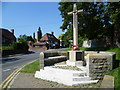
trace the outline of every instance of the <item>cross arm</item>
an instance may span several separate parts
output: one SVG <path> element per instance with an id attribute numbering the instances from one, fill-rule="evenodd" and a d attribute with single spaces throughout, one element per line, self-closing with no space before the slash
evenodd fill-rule
<path id="1" fill-rule="evenodd" d="M 73 12 L 69 12 L 66 14 L 71 15 L 74 13 L 78 13 L 83 12 L 83 9 L 79 10 L 78 10 L 74 12 L 72 11 Z"/>
<path id="2" fill-rule="evenodd" d="M 77 11 L 78 13 L 83 12 L 83 9 Z"/>
<path id="3" fill-rule="evenodd" d="M 71 12 L 66 13 L 69 15 L 71 15 L 73 14 L 73 11 Z"/>

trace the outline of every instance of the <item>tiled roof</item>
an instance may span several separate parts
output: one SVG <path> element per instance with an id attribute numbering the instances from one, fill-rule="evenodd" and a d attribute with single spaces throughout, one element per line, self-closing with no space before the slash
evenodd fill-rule
<path id="1" fill-rule="evenodd" d="M 2 35 L 2 37 L 9 39 L 16 40 L 16 38 L 11 32 L 6 29 L 0 28 L 0 35 Z"/>
<path id="2" fill-rule="evenodd" d="M 59 41 L 54 35 L 47 33 L 39 40 L 41 41 L 46 40 L 55 41 Z"/>

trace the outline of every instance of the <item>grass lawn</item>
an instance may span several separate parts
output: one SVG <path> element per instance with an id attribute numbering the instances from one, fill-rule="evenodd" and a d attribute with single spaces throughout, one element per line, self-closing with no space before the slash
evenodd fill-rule
<path id="1" fill-rule="evenodd" d="M 120 90 L 120 67 L 119 67 L 115 69 L 114 69 L 106 74 L 106 75 L 110 75 L 114 77 L 114 86 L 115 90 Z"/>
<path id="2" fill-rule="evenodd" d="M 39 62 L 41 61 L 38 60 L 36 61 L 35 61 L 27 65 L 21 70 L 20 71 L 20 72 L 25 73 L 35 73 L 35 72 L 40 70 L 40 66 Z"/>
<path id="3" fill-rule="evenodd" d="M 120 48 L 113 48 L 115 49 L 112 48 L 106 51 L 115 52 L 116 54 L 116 60 L 120 60 Z"/>

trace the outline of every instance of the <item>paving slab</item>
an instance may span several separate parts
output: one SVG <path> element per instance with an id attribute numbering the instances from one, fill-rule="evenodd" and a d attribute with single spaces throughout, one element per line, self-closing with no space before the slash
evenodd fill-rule
<path id="1" fill-rule="evenodd" d="M 101 84 L 100 88 L 113 88 L 114 90 L 114 77 L 109 75 L 105 75 Z"/>

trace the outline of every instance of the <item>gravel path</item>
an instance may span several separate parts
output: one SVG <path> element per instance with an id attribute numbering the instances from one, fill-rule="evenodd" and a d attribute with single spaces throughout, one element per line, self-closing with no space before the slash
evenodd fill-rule
<path id="1" fill-rule="evenodd" d="M 88 85 L 74 86 L 68 86 L 54 82 L 40 79 L 36 78 L 35 78 L 33 73 L 19 73 L 16 77 L 11 84 L 10 88 L 98 88 L 100 85 L 100 83 Z"/>

